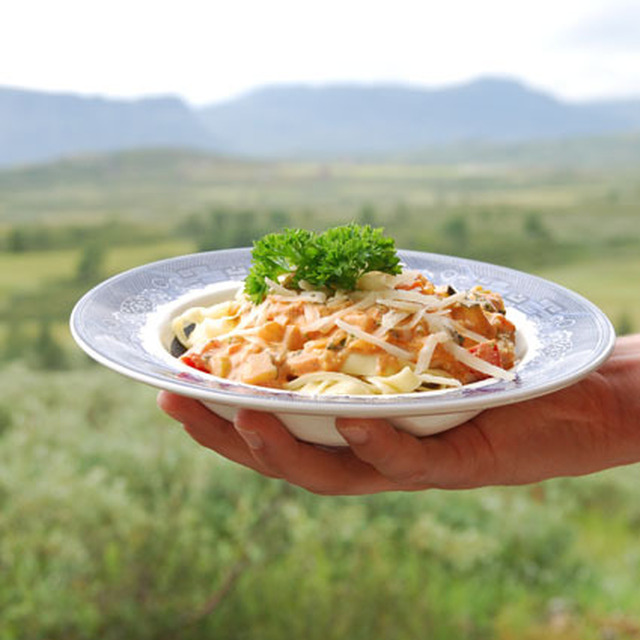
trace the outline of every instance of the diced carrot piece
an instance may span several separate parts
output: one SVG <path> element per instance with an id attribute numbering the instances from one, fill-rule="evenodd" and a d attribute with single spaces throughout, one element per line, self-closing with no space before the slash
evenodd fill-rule
<path id="1" fill-rule="evenodd" d="M 303 336 L 298 326 L 296 325 L 288 325 L 285 330 L 283 341 L 286 347 L 289 352 L 298 350 L 302 348 L 304 344 Z"/>
<path id="2" fill-rule="evenodd" d="M 351 313 L 345 315 L 342 319 L 347 323 L 351 325 L 359 328 L 367 332 L 371 332 L 375 327 L 375 320 L 371 315 L 363 313 Z"/>
<path id="3" fill-rule="evenodd" d="M 422 289 L 424 284 L 417 280 L 415 280 L 415 281 L 409 284 L 403 284 L 396 286 L 396 289 L 401 290 L 408 290 L 408 291 L 416 289 Z"/>
<path id="4" fill-rule="evenodd" d="M 413 282 L 409 283 L 402 284 L 397 286 L 396 289 L 401 290 L 417 290 L 421 292 L 426 294 L 430 294 L 434 292 L 434 285 L 426 278 L 420 274 Z"/>
<path id="5" fill-rule="evenodd" d="M 208 353 L 217 349 L 221 347 L 221 343 L 216 337 L 210 340 L 202 347 L 201 351 L 203 354 Z"/>
<path id="6" fill-rule="evenodd" d="M 469 352 L 481 359 L 495 366 L 502 367 L 502 361 L 500 351 L 496 343 L 494 342 L 488 342 L 486 343 L 482 343 L 470 349 Z"/>
<path id="7" fill-rule="evenodd" d="M 358 338 L 359 339 L 352 340 L 348 345 L 347 350 L 348 352 L 369 353 L 379 353 L 383 350 L 376 345 L 368 341 L 363 340 Z"/>
<path id="8" fill-rule="evenodd" d="M 498 333 L 504 333 L 511 334 L 515 333 L 515 325 L 510 321 L 502 314 L 497 314 L 492 318 L 491 322 L 494 327 Z"/>
<path id="9" fill-rule="evenodd" d="M 260 338 L 268 342 L 277 342 L 281 341 L 284 335 L 285 329 L 283 325 L 275 321 L 271 321 L 266 323 L 263 327 L 261 327 L 257 334 Z"/>
<path id="10" fill-rule="evenodd" d="M 301 352 L 301 353 L 292 355 L 288 358 L 287 363 L 290 373 L 295 376 L 300 376 L 304 374 L 318 371 L 322 369 L 320 357 L 312 353 Z"/>
<path id="11" fill-rule="evenodd" d="M 204 372 L 210 373 L 208 361 L 198 354 L 189 354 L 183 355 L 180 359 L 183 363 L 197 370 Z"/>
<path id="12" fill-rule="evenodd" d="M 465 384 L 481 379 L 483 376 L 471 369 L 466 365 L 456 360 L 454 356 L 441 344 L 437 344 L 430 364 L 430 368 L 438 370 L 438 368 L 448 373 L 461 382 Z"/>
<path id="13" fill-rule="evenodd" d="M 276 379 L 278 374 L 277 368 L 266 351 L 261 353 L 248 355 L 239 372 L 239 377 L 241 381 L 250 384 L 260 385 L 267 383 Z"/>
<path id="14" fill-rule="evenodd" d="M 385 376 L 389 376 L 399 372 L 401 370 L 401 366 L 399 360 L 394 356 L 387 353 L 380 355 L 378 361 L 379 375 Z"/>
<path id="15" fill-rule="evenodd" d="M 229 357 L 223 355 L 221 356 L 215 356 L 211 358 L 209 362 L 212 374 L 221 377 L 226 378 L 229 374 L 231 370 L 231 361 Z"/>
<path id="16" fill-rule="evenodd" d="M 240 352 L 244 348 L 246 343 L 238 341 L 239 342 L 233 342 L 233 343 L 229 345 L 227 350 L 229 355 L 234 355 Z"/>

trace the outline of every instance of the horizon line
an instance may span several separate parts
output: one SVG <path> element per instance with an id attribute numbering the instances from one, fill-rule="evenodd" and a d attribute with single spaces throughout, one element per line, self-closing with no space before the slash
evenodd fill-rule
<path id="1" fill-rule="evenodd" d="M 366 89 L 385 88 L 407 89 L 423 92 L 435 92 L 452 90 L 482 82 L 503 82 L 519 85 L 534 92 L 544 94 L 560 102 L 571 104 L 631 100 L 640 100 L 640 94 L 634 93 L 603 95 L 584 98 L 569 98 L 563 97 L 553 90 L 545 88 L 512 74 L 487 73 L 474 76 L 466 80 L 444 82 L 437 84 L 425 84 L 403 80 L 328 80 L 316 81 L 310 80 L 271 82 L 255 85 L 220 98 L 203 101 L 195 101 L 178 92 L 164 91 L 145 93 L 134 95 L 66 89 L 46 89 L 29 86 L 21 86 L 0 84 L 0 91 L 5 90 L 28 93 L 37 93 L 55 96 L 71 96 L 91 100 L 98 100 L 124 102 L 138 102 L 147 100 L 176 99 L 195 109 L 199 109 L 232 102 L 265 90 L 277 88 L 301 88 L 319 90 L 339 87 L 343 88 L 350 87 Z"/>

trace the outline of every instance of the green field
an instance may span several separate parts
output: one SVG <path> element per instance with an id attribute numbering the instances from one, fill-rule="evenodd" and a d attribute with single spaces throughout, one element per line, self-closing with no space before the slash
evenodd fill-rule
<path id="1" fill-rule="evenodd" d="M 576 261 L 569 264 L 543 268 L 535 266 L 530 271 L 578 292 L 600 307 L 615 324 L 626 318 L 636 330 L 640 325 L 640 298 L 638 286 L 640 279 L 640 253 L 621 252 L 622 255 Z M 0 254 L 0 294 L 8 297 L 19 292 L 36 291 L 48 282 L 72 277 L 80 256 L 78 250 L 68 249 L 49 252 L 31 252 L 19 255 Z M 111 275 L 145 263 L 194 251 L 196 247 L 192 241 L 177 239 L 156 244 L 115 248 L 107 253 L 104 275 Z"/>
<path id="2" fill-rule="evenodd" d="M 24 300 L 14 304 L 10 298 L 73 277 L 84 249 L 104 235 L 101 277 L 151 260 L 200 249 L 248 245 L 263 232 L 286 225 L 320 228 L 354 219 L 384 226 L 400 247 L 468 256 L 533 272 L 563 283 L 595 301 L 616 323 L 623 317 L 625 326 L 640 327 L 639 296 L 634 295 L 640 251 L 640 185 L 635 172 L 494 165 L 365 164 L 361 163 L 283 163 L 231 162 L 200 154 L 150 151 L 99 156 L 16 170 L 0 172 L 0 242 L 9 243 L 11 234 L 27 234 L 41 250 L 3 251 L 0 255 L 0 292 L 9 304 L 24 309 Z M 53 319 L 59 323 L 61 311 Z"/>
<path id="3" fill-rule="evenodd" d="M 617 259 L 605 258 L 592 260 L 586 263 L 582 262 L 565 266 L 560 266 L 539 271 L 539 275 L 550 279 L 581 294 L 603 309 L 614 323 L 627 316 L 636 331 L 640 328 L 640 253 Z"/>
<path id="4" fill-rule="evenodd" d="M 0 375 L 0 561 L 4 588 L 0 590 L 0 637 L 4 640 L 158 638 L 307 638 L 311 640 L 436 638 L 567 639 L 635 638 L 640 627 L 640 591 L 636 588 L 640 563 L 638 482 L 640 470 L 636 465 L 584 478 L 557 480 L 529 487 L 340 498 L 317 497 L 262 478 L 203 451 L 155 408 L 153 391 L 96 367 L 53 375 L 14 364 Z"/>
<path id="5" fill-rule="evenodd" d="M 39 287 L 43 282 L 71 278 L 79 260 L 79 250 L 68 249 L 48 252 L 29 252 L 13 255 L 6 252 L 0 255 L 0 293 L 8 294 Z M 193 243 L 181 240 L 168 240 L 148 245 L 115 248 L 108 253 L 105 266 L 105 274 L 113 274 L 149 262 L 186 253 L 193 249 Z"/>
<path id="6" fill-rule="evenodd" d="M 640 180 L 634 171 L 497 164 L 266 163 L 229 161 L 200 154 L 144 151 L 93 157 L 0 172 L 0 640 L 171 639 L 222 638 L 226 640 L 365 639 L 631 640 L 640 637 L 640 498 L 638 465 L 581 478 L 556 480 L 529 487 L 340 498 L 318 497 L 260 477 L 199 448 L 155 408 L 153 391 L 91 364 L 72 344 L 66 325 L 71 307 L 81 294 L 107 276 L 150 261 L 199 250 L 248 245 L 263 232 L 287 226 L 324 227 L 353 220 L 384 226 L 400 247 L 467 256 L 532 272 L 575 290 L 602 307 L 621 332 L 640 331 Z"/>
<path id="7" fill-rule="evenodd" d="M 603 170 L 556 169 L 540 166 L 529 168 L 504 164 L 472 164 L 464 165 L 335 163 L 233 162 L 197 153 L 142 151 L 75 159 L 57 163 L 0 172 L 0 220 L 4 223 L 49 222 L 86 222 L 115 217 L 157 225 L 215 205 L 236 210 L 246 208 L 260 212 L 278 208 L 316 215 L 322 218 L 351 217 L 362 205 L 368 203 L 387 213 L 398 206 L 427 209 L 430 215 L 443 216 L 453 207 L 516 206 L 556 211 L 571 208 L 586 216 L 595 207 L 601 212 L 613 207 L 618 212 L 624 205 L 633 209 L 640 193 L 636 171 L 627 169 L 610 172 Z"/>

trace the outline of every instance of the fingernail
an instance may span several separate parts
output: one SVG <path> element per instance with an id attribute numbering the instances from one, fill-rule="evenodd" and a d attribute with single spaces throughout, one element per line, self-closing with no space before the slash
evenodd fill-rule
<path id="1" fill-rule="evenodd" d="M 257 432 L 238 429 L 238 431 L 248 446 L 252 449 L 256 450 L 262 448 L 264 443 L 262 438 Z"/>
<path id="2" fill-rule="evenodd" d="M 367 430 L 361 427 L 352 426 L 354 427 L 344 427 L 339 431 L 345 438 L 349 443 L 358 444 L 362 444 L 366 443 L 369 439 L 369 434 Z"/>

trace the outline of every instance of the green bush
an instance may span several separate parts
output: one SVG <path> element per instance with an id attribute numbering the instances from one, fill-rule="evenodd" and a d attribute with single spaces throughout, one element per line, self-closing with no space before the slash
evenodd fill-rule
<path id="1" fill-rule="evenodd" d="M 635 577 L 640 566 L 637 495 L 637 466 L 581 479 L 559 480 L 535 487 L 486 489 L 454 493 L 439 491 L 354 498 L 320 497 L 263 478 L 200 448 L 155 408 L 154 391 L 99 368 L 53 373 L 32 371 L 17 363 L 6 368 L 0 379 L 0 419 L 7 425 L 0 440 L 0 566 L 2 570 L 0 640 L 78 639 L 237 638 L 330 640 L 388 638 L 524 637 L 520 632 L 539 624 L 550 633 L 549 611 L 560 598 L 572 610 L 571 629 L 579 629 L 578 637 L 598 637 L 607 620 L 621 614 L 636 622 L 640 604 Z"/>
<path id="2" fill-rule="evenodd" d="M 33 367 L 40 370 L 51 371 L 66 369 L 69 365 L 66 351 L 53 334 L 50 323 L 44 320 L 41 325 L 37 336 L 28 355 Z"/>

